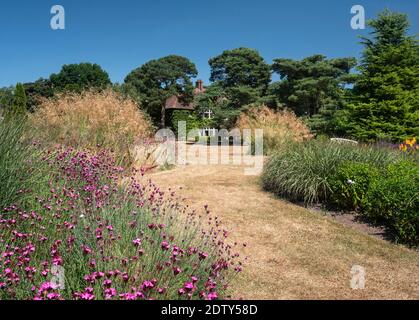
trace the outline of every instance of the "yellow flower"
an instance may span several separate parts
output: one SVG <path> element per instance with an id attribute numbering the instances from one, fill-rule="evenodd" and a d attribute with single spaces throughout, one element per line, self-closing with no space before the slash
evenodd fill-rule
<path id="1" fill-rule="evenodd" d="M 415 137 L 411 139 L 406 139 L 405 143 L 411 147 L 414 147 L 412 146 L 416 143 L 416 139 Z"/>

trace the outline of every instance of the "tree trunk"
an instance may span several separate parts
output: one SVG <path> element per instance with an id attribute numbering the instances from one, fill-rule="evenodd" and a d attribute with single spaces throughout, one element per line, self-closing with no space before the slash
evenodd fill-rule
<path id="1" fill-rule="evenodd" d="M 163 104 L 161 111 L 161 127 L 164 128 L 165 128 L 165 104 Z"/>

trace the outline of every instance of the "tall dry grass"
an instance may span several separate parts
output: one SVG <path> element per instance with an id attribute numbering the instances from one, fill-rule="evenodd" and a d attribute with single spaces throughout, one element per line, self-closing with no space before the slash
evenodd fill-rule
<path id="1" fill-rule="evenodd" d="M 120 163 L 128 164 L 133 162 L 132 150 L 136 142 L 150 136 L 152 132 L 152 124 L 133 100 L 124 97 L 110 89 L 102 92 L 88 91 L 81 94 L 69 93 L 59 94 L 50 99 L 45 99 L 37 110 L 30 118 L 30 122 L 40 139 L 45 143 L 69 146 L 79 149 L 86 149 L 94 151 L 100 148 L 107 148 L 113 152 Z"/>
<path id="2" fill-rule="evenodd" d="M 265 106 L 259 107 L 252 107 L 240 116 L 236 124 L 239 129 L 263 129 L 264 154 L 269 154 L 282 149 L 288 142 L 300 142 L 305 140 L 309 140 L 313 137 L 307 125 L 292 112 L 287 110 L 281 111 L 275 111 Z"/>

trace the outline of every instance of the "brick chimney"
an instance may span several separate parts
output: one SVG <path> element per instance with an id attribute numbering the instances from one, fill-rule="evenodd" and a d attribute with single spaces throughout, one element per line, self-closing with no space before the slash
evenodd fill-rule
<path id="1" fill-rule="evenodd" d="M 201 92 L 203 91 L 203 82 L 200 78 L 199 81 L 198 79 L 196 83 L 196 87 L 200 93 Z"/>

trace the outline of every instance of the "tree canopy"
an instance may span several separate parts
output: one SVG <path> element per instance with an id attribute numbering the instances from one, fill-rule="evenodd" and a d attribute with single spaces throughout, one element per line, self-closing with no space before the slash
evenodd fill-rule
<path id="1" fill-rule="evenodd" d="M 278 96 L 279 101 L 291 109 L 298 115 L 312 116 L 318 113 L 325 108 L 337 108 L 344 91 L 344 85 L 352 81 L 349 74 L 351 69 L 356 65 L 356 58 L 351 58 L 327 59 L 322 55 L 314 55 L 301 60 L 285 59 L 275 59 L 272 67 L 273 71 L 279 74 L 281 81 L 274 85 L 272 89 Z"/>
<path id="2" fill-rule="evenodd" d="M 6 118 L 18 117 L 24 115 L 27 111 L 27 99 L 24 87 L 21 83 L 17 83 L 13 94 L 13 98 L 11 103 L 12 104 L 6 107 L 5 114 Z"/>
<path id="3" fill-rule="evenodd" d="M 111 84 L 111 82 L 108 73 L 101 68 L 98 64 L 84 63 L 72 64 L 64 65 L 58 74 L 52 74 L 49 79 L 51 82 L 55 91 L 71 91 L 80 92 L 89 89 L 102 89 Z"/>
<path id="4" fill-rule="evenodd" d="M 165 102 L 168 97 L 172 95 L 178 95 L 185 103 L 193 100 L 193 84 L 191 79 L 197 76 L 197 70 L 195 65 L 187 58 L 176 55 L 171 55 L 155 60 L 151 60 L 140 67 L 132 71 L 125 79 L 125 88 L 128 92 L 132 92 L 138 99 L 141 105 L 149 114 L 155 123 L 159 123 L 163 128 L 165 125 Z"/>
<path id="5" fill-rule="evenodd" d="M 270 67 L 269 66 L 260 55 L 258 51 L 250 48 L 238 48 L 231 50 L 225 50 L 222 54 L 212 58 L 209 61 L 211 72 L 210 80 L 220 82 L 224 88 L 228 88 L 242 86 L 246 86 L 252 88 L 261 90 L 264 93 L 271 79 Z"/>
<path id="6" fill-rule="evenodd" d="M 351 135 L 359 139 L 366 140 L 387 139 L 397 141 L 410 137 L 419 135 L 419 46 L 416 37 L 408 35 L 409 22 L 406 15 L 385 10 L 374 20 L 369 21 L 368 24 L 371 29 L 370 37 L 363 38 L 364 50 L 361 64 L 359 68 L 360 74 L 353 91 L 353 101 L 348 106 L 348 117 L 346 131 Z"/>

